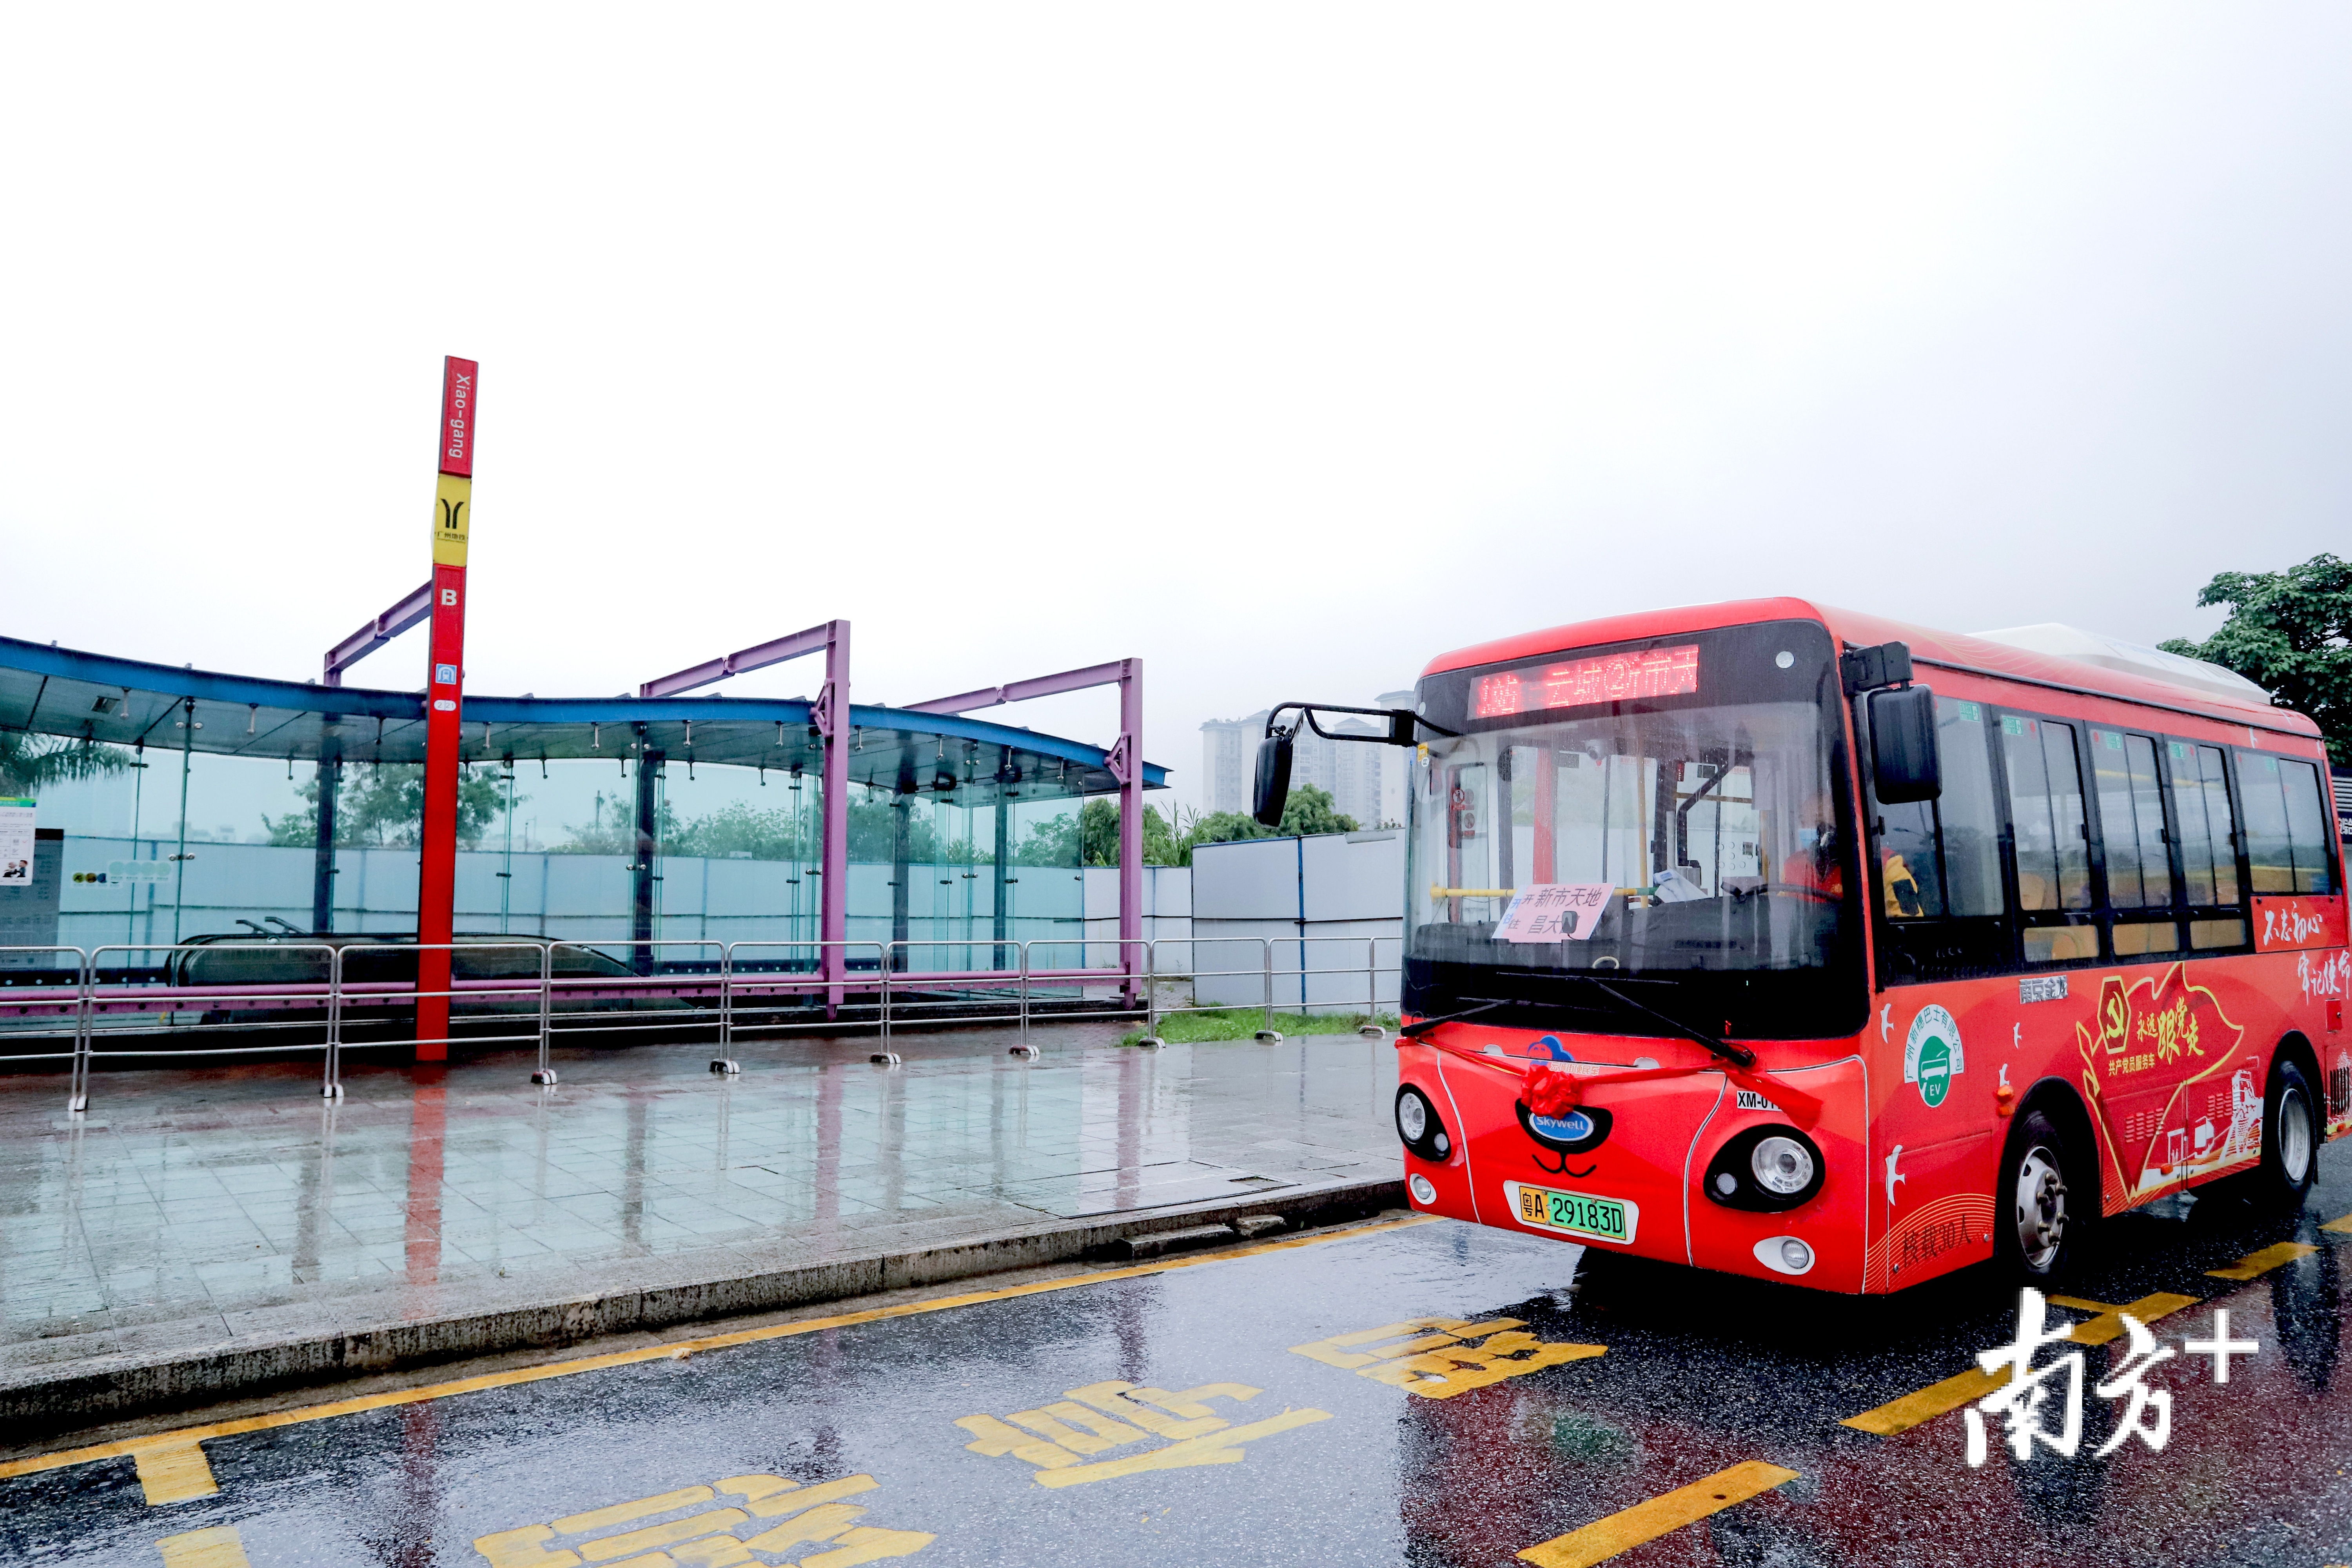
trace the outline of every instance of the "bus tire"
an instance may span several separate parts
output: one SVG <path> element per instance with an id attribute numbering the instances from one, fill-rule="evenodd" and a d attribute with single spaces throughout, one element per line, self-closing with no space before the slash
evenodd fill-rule
<path id="1" fill-rule="evenodd" d="M 2005 1142 L 1995 1191 L 1995 1256 L 2003 1275 L 2012 1282 L 2043 1288 L 2067 1276 L 2085 1254 L 2100 1206 L 2097 1173 L 2086 1145 L 2042 1108 L 2034 1108 L 2016 1116 Z"/>
<path id="2" fill-rule="evenodd" d="M 2311 1081 L 2295 1056 L 2283 1049 L 2274 1059 L 2263 1100 L 2261 1155 L 2257 1167 L 2246 1175 L 2242 1196 L 2254 1206 L 2272 1213 L 2299 1212 L 2315 1183 L 2322 1127 Z"/>

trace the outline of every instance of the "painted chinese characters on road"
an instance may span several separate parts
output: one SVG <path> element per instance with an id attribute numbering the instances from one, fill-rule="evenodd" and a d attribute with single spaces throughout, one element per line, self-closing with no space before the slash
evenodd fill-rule
<path id="1" fill-rule="evenodd" d="M 1605 1353 L 1601 1345 L 1541 1342 L 1525 1331 L 1519 1320 L 1498 1319 L 1475 1323 L 1451 1318 L 1431 1317 L 1410 1320 L 1290 1348 L 1294 1353 L 1431 1398 L 1442 1399 L 1514 1376 Z"/>
<path id="2" fill-rule="evenodd" d="M 985 1458 L 1008 1458 L 1034 1468 L 1034 1480 L 1051 1489 L 1115 1479 L 1151 1470 L 1238 1463 L 1245 1458 L 1244 1444 L 1331 1418 L 1328 1411 L 1289 1408 L 1267 1418 L 1237 1426 L 1206 1402 L 1218 1397 L 1239 1403 L 1255 1399 L 1263 1391 L 1239 1383 L 1214 1383 L 1179 1392 L 1108 1381 L 1067 1391 L 1062 1400 L 1001 1418 L 981 1413 L 954 1422 L 974 1437 L 965 1447 Z M 1156 1440 L 1161 1445 L 1089 1463 L 1093 1456 Z"/>
<path id="3" fill-rule="evenodd" d="M 489 1568 L 556 1568 L 625 1558 L 613 1568 L 767 1563 L 791 1560 L 804 1568 L 839 1568 L 913 1555 L 937 1539 L 931 1533 L 859 1524 L 868 1507 L 841 1500 L 874 1491 L 878 1485 L 870 1475 L 855 1475 L 808 1487 L 774 1474 L 736 1476 L 479 1538 L 473 1544 Z"/>

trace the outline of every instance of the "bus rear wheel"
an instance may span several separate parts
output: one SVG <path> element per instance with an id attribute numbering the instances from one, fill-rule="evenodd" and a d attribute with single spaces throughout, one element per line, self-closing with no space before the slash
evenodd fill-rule
<path id="1" fill-rule="evenodd" d="M 2090 1228 L 2099 1212 L 2097 1183 L 2084 1150 L 2044 1111 L 2035 1109 L 2016 1117 L 2006 1142 L 1995 1197 L 1995 1247 L 2004 1274 L 2018 1283 L 2043 1287 L 2066 1276 L 2085 1250 Z"/>
<path id="2" fill-rule="evenodd" d="M 2257 1208 L 2284 1214 L 2300 1211 L 2315 1182 L 2321 1133 L 2317 1101 L 2299 1064 L 2283 1051 L 2272 1067 L 2263 1107 L 2262 1150 L 2258 1167 L 2245 1176 L 2242 1195 Z"/>

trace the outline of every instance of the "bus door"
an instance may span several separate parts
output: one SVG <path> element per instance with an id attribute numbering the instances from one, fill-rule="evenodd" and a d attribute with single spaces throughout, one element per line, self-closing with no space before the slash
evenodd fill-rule
<path id="1" fill-rule="evenodd" d="M 1995 1117 L 1997 1090 L 2021 1068 L 2016 1046 L 2019 985 L 2000 850 L 2003 830 L 1990 731 L 1996 720 L 1983 702 L 1938 694 L 1935 701 L 1943 783 L 1935 801 L 1889 805 L 1873 800 L 1872 898 L 1877 919 L 1880 989 L 1872 1029 L 1870 1289 L 1899 1288 L 1988 1256 L 1994 1211 L 1989 1182 L 2005 1125 Z"/>

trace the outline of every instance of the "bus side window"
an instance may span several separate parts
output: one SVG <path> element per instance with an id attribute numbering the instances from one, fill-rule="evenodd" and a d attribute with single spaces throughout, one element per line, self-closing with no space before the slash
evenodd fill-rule
<path id="1" fill-rule="evenodd" d="M 2250 889 L 2254 894 L 2294 892 L 2293 856 L 2279 760 L 2263 752 L 2239 752 L 2242 806 L 2245 827 Z"/>
<path id="2" fill-rule="evenodd" d="M 2003 913 L 2004 902 L 2000 860 L 2000 817 L 1994 792 L 1990 745 L 1983 709 L 1979 703 L 1940 700 L 1937 703 L 1944 790 L 1937 805 L 1940 816 L 1949 913 L 1957 917 L 1998 917 Z"/>
<path id="3" fill-rule="evenodd" d="M 2172 917 L 2173 879 L 2155 743 L 2149 736 L 2094 728 L 2089 731 L 2110 909 L 2117 912 L 2112 925 L 2111 948 L 2117 958 L 2175 952 L 2179 944 L 2178 928 Z M 2149 919 L 2140 911 L 2162 911 L 2163 919 Z"/>
<path id="4" fill-rule="evenodd" d="M 1938 696 L 1936 702 L 1943 789 L 1937 801 L 1888 805 L 1873 802 L 1883 826 L 1878 846 L 1881 900 L 1885 918 L 1889 979 L 1922 981 L 2003 972 L 2011 966 L 2003 914 L 1999 826 L 1986 711 L 1980 703 Z"/>
<path id="5" fill-rule="evenodd" d="M 2140 735 L 2093 729 L 2092 742 L 2110 905 L 2117 909 L 2168 908 L 2172 902 L 2170 872 L 2152 741 Z"/>
<path id="6" fill-rule="evenodd" d="M 1982 705 L 1938 696 L 1936 704 L 1943 777 L 1939 800 L 1877 807 L 1885 826 L 1880 850 L 1885 913 L 1889 919 L 1997 916 L 2002 912 L 1997 820 Z"/>
<path id="7" fill-rule="evenodd" d="M 2189 947 L 2207 950 L 2240 947 L 2247 942 L 2249 927 L 2242 916 L 2224 912 L 2240 902 L 2236 859 L 2236 825 L 2225 775 L 2223 752 L 2220 747 L 2175 741 L 2168 742 L 2173 806 L 2180 835 L 2184 893 L 2192 911 L 2189 925 Z"/>
<path id="8" fill-rule="evenodd" d="M 2315 765 L 2257 752 L 2240 752 L 2239 768 L 2246 830 L 2251 890 L 2257 894 L 2277 893 L 2326 895 L 2335 891 L 2335 878 L 2327 841 L 2327 818 Z"/>
<path id="9" fill-rule="evenodd" d="M 2021 907 L 2028 910 L 2087 910 L 2091 904 L 2082 778 L 2071 724 L 2011 714 L 2003 716 L 2004 749 L 2015 831 Z"/>
<path id="10" fill-rule="evenodd" d="M 2098 928 L 2062 920 L 2033 920 L 2033 914 L 2061 914 L 2091 909 L 2087 824 L 2081 768 L 2072 723 L 2005 713 L 2002 718 L 2002 749 L 2009 784 L 2020 909 L 2026 915 L 2020 933 L 2023 957 L 2031 964 L 2098 957 Z"/>

